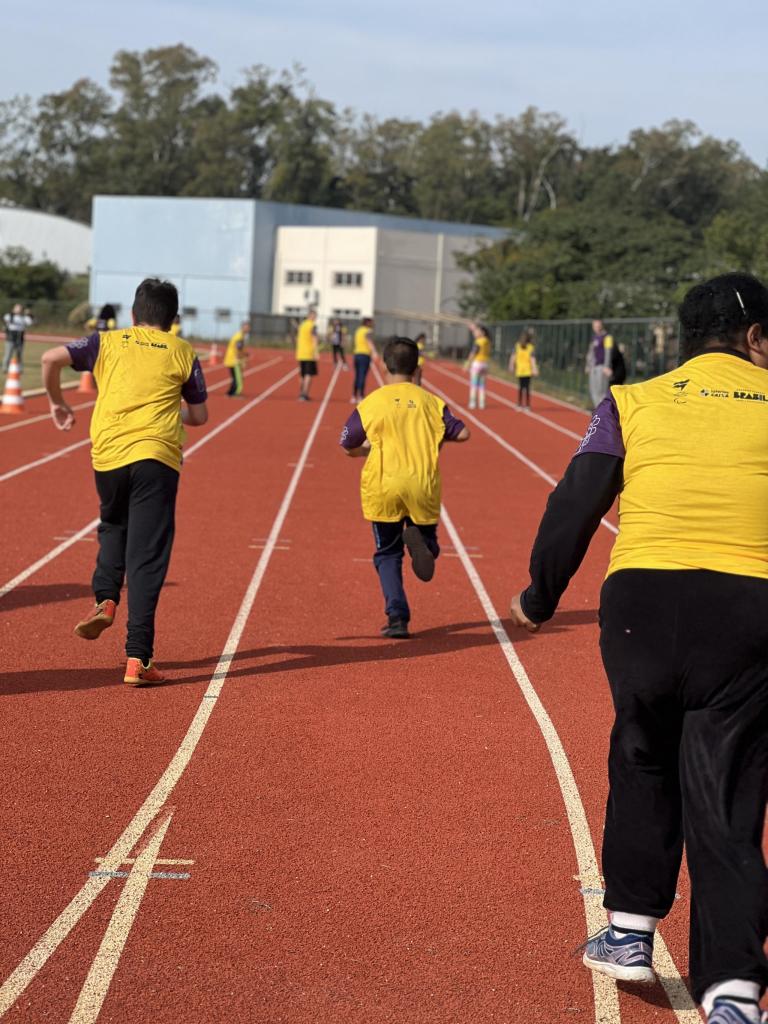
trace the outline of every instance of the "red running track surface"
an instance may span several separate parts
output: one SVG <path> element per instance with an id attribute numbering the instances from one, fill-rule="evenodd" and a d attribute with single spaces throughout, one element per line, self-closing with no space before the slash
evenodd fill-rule
<path id="1" fill-rule="evenodd" d="M 195 453 L 183 468 L 174 558 L 158 616 L 158 660 L 171 677 L 166 686 L 136 690 L 121 685 L 123 618 L 95 644 L 82 643 L 70 633 L 88 598 L 95 543 L 76 542 L 0 600 L 2 817 L 0 893 L 0 984 L 10 976 L 112 848 L 170 764 L 199 708 L 211 714 L 180 778 L 129 855 L 150 857 L 152 837 L 173 813 L 157 855 L 153 871 L 190 876 L 148 879 L 143 897 L 128 901 L 139 876 L 112 878 L 45 962 L 27 972 L 8 1021 L 99 1021 L 137 1024 L 191 1022 L 439 1022 L 596 1021 L 592 979 L 572 951 L 584 938 L 584 913 L 572 836 L 550 755 L 445 529 L 437 575 L 428 586 L 407 575 L 417 636 L 407 643 L 381 640 L 382 602 L 372 565 L 370 530 L 360 516 L 357 490 L 360 465 L 337 450 L 338 433 L 348 414 L 349 375 L 339 374 L 324 411 L 320 401 L 332 375 L 325 361 L 310 404 L 297 404 L 295 380 L 288 381 Z M 536 637 L 511 634 L 521 659 L 563 742 L 598 850 L 606 788 L 605 760 L 612 710 L 597 651 L 596 606 L 612 535 L 602 528 L 555 621 Z M 495 440 L 477 428 L 469 445 L 443 450 L 446 507 L 496 607 L 503 615 L 511 594 L 525 582 L 528 553 L 549 486 Z M 86 525 L 97 512 L 86 447 L 0 485 L 3 522 L 18 524 L 0 554 L 0 586 L 55 546 L 55 537 Z M 567 437 L 492 400 L 482 418 L 497 435 L 557 477 L 574 447 Z M 620 1020 L 627 1022 L 695 1020 L 673 1012 L 659 988 L 619 993 Z M 259 561 L 265 570 L 218 698 L 204 697 Z M 70 442 L 43 423 L 0 435 L 4 460 L 8 438 L 18 441 L 11 469 Z M 105 1001 L 78 999 L 119 900 L 124 949 L 97 961 Z M 686 974 L 687 881 L 681 878 L 681 900 L 662 931 L 679 971 Z M 246 402 L 292 369 L 287 355 L 247 380 Z M 577 432 L 587 419 L 534 395 L 534 408 Z M 215 391 L 210 426 L 189 435 L 190 445 L 230 417 L 238 404 Z M 288 505 L 285 496 L 313 424 L 316 434 Z M 463 383 L 432 377 L 457 406 L 466 398 Z M 263 547 L 282 506 L 285 516 L 268 562 Z"/>

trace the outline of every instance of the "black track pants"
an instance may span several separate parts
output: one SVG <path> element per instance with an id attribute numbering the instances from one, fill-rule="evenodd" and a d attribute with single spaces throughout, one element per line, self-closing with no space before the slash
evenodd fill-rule
<path id="1" fill-rule="evenodd" d="M 100 498 L 99 551 L 92 583 L 96 602 L 108 599 L 118 602 L 123 581 L 127 577 L 128 596 L 127 656 L 141 658 L 145 663 L 153 654 L 155 611 L 169 564 L 174 534 L 175 506 L 179 473 L 156 460 L 143 460 L 111 471 L 95 471 L 96 485 Z"/>
<path id="2" fill-rule="evenodd" d="M 673 904 L 684 839 L 691 881 L 690 969 L 694 996 L 699 1000 L 710 984 L 736 978 L 768 984 L 768 965 L 763 949 L 768 931 L 768 876 L 761 846 L 768 791 L 768 580 L 702 571 L 624 570 L 608 577 L 600 594 L 601 649 L 616 712 L 609 757 L 610 786 L 603 846 L 606 909 L 664 917 Z"/>

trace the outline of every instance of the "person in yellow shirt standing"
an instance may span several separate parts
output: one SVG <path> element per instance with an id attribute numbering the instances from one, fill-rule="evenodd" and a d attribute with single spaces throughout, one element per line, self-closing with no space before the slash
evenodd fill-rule
<path id="1" fill-rule="evenodd" d="M 80 340 L 48 350 L 42 356 L 43 378 L 54 423 L 61 430 L 70 430 L 76 418 L 62 395 L 60 376 L 64 366 L 93 373 L 99 391 L 91 422 L 92 459 L 100 502 L 99 548 L 93 582 L 96 606 L 75 628 L 76 635 L 93 641 L 113 623 L 124 579 L 128 588 L 127 659 L 124 681 L 133 685 L 161 682 L 164 678 L 153 662 L 155 611 L 168 568 L 174 534 L 175 504 L 185 436 L 183 425 L 200 426 L 207 421 L 207 390 L 199 362 L 190 344 L 169 332 L 179 304 L 176 288 L 171 283 L 148 278 L 137 289 L 133 305 L 133 327 L 97 332 Z"/>
<path id="2" fill-rule="evenodd" d="M 394 337 L 386 344 L 383 356 L 387 372 L 386 383 L 361 402 L 343 427 L 340 444 L 348 456 L 366 458 L 361 478 L 361 495 L 363 515 L 372 525 L 376 548 L 374 563 L 385 599 L 386 624 L 382 630 L 382 636 L 399 639 L 409 638 L 410 610 L 403 585 L 402 568 L 405 546 L 409 552 L 416 577 L 426 582 L 432 578 L 439 550 L 437 528 L 441 504 L 441 481 L 438 463 L 439 449 L 445 441 L 462 442 L 468 440 L 469 432 L 463 423 L 453 416 L 443 401 L 412 382 L 418 363 L 418 348 L 410 338 Z"/>
<path id="3" fill-rule="evenodd" d="M 417 368 L 413 378 L 414 385 L 422 386 L 423 367 L 425 362 L 426 334 L 422 332 L 415 337 L 415 342 L 419 351 L 419 356 Z"/>
<path id="4" fill-rule="evenodd" d="M 371 359 L 377 356 L 377 352 L 373 337 L 373 319 L 364 317 L 361 324 L 355 331 L 353 352 L 354 368 L 353 395 L 350 401 L 355 404 L 364 398 L 367 377 L 370 367 Z"/>
<path id="5" fill-rule="evenodd" d="M 488 329 L 473 322 L 470 326 L 474 341 L 466 365 L 469 369 L 470 376 L 469 409 L 484 409 L 486 402 L 486 380 L 489 366 L 491 349 L 491 341 Z"/>
<path id="6" fill-rule="evenodd" d="M 230 370 L 232 381 L 227 392 L 228 396 L 241 396 L 243 391 L 243 367 L 247 359 L 245 351 L 245 345 L 250 332 L 250 321 L 243 321 L 239 330 L 229 339 L 224 359 L 224 366 Z"/>
<path id="7" fill-rule="evenodd" d="M 299 401 L 308 401 L 312 378 L 317 375 L 318 369 L 317 365 L 318 357 L 317 314 L 316 310 L 310 309 L 306 317 L 299 326 L 297 334 L 295 355 L 299 366 L 300 382 Z"/>
<path id="8" fill-rule="evenodd" d="M 181 326 L 180 317 L 177 315 L 174 319 L 170 329 L 170 333 L 175 336 L 179 336 L 181 333 Z"/>
<path id="9" fill-rule="evenodd" d="M 535 356 L 535 347 L 533 343 L 533 332 L 529 327 L 521 335 L 515 345 L 514 351 L 510 359 L 509 369 L 517 377 L 518 385 L 518 406 L 530 407 L 530 380 L 537 370 Z"/>
<path id="10" fill-rule="evenodd" d="M 600 647 L 615 709 L 608 764 L 610 787 L 604 827 L 602 861 L 610 926 L 585 944 L 584 965 L 617 980 L 654 982 L 652 955 L 656 924 L 673 909 L 684 843 L 691 885 L 690 972 L 693 996 L 704 1008 L 709 1024 L 760 1024 L 759 1000 L 768 983 L 768 882 L 762 843 L 768 793 L 768 300 L 768 288 L 750 275 L 732 272 L 692 287 L 680 306 L 682 364 L 673 371 L 640 383 L 613 386 L 598 408 L 564 476 L 549 499 L 530 558 L 531 584 L 511 602 L 512 621 L 534 633 L 551 617 L 602 519 L 619 495 L 619 528 L 600 598 Z"/>

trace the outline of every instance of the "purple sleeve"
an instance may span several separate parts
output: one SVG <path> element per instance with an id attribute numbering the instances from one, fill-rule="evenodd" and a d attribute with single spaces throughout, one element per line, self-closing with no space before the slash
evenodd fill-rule
<path id="1" fill-rule="evenodd" d="M 366 434 L 358 411 L 356 408 L 349 417 L 341 433 L 339 444 L 347 450 L 351 450 L 360 447 L 366 439 Z"/>
<path id="2" fill-rule="evenodd" d="M 608 394 L 598 406 L 583 438 L 574 456 L 591 453 L 610 455 L 623 459 L 625 452 L 618 409 L 612 395 Z"/>
<path id="3" fill-rule="evenodd" d="M 182 387 L 181 393 L 182 397 L 189 405 L 202 404 L 207 400 L 207 390 L 203 373 L 197 356 L 193 363 L 191 372 L 189 377 Z"/>
<path id="4" fill-rule="evenodd" d="M 443 421 L 445 425 L 445 429 L 444 440 L 453 442 L 465 427 L 464 422 L 454 416 L 446 404 L 443 410 Z"/>
<path id="5" fill-rule="evenodd" d="M 100 350 L 100 335 L 98 331 L 90 335 L 69 343 L 65 346 L 70 356 L 73 368 L 79 372 L 93 372 Z"/>

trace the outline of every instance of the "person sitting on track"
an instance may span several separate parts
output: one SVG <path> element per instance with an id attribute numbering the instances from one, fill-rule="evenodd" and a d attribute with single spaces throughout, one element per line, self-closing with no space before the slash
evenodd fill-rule
<path id="1" fill-rule="evenodd" d="M 415 576 L 426 582 L 432 578 L 438 553 L 437 526 L 440 512 L 441 484 L 438 462 L 439 450 L 444 441 L 462 442 L 468 440 L 469 432 L 463 422 L 454 417 L 443 401 L 413 383 L 419 350 L 410 338 L 393 337 L 386 345 L 383 355 L 388 382 L 362 401 L 348 419 L 339 442 L 349 456 L 367 458 L 360 478 L 363 517 L 371 522 L 376 546 L 374 561 L 384 596 L 387 621 L 381 632 L 383 636 L 398 639 L 409 638 L 410 611 L 403 585 L 402 572 L 404 546 L 408 548 Z"/>
<path id="2" fill-rule="evenodd" d="M 318 372 L 318 342 L 316 322 L 317 314 L 316 309 L 310 309 L 306 317 L 299 326 L 296 337 L 296 343 L 295 356 L 299 366 L 300 382 L 300 388 L 299 401 L 309 401 L 309 395 L 312 379 Z"/>
<path id="3" fill-rule="evenodd" d="M 200 364 L 190 344 L 169 332 L 178 308 L 177 290 L 171 283 L 148 278 L 138 286 L 133 305 L 133 327 L 103 332 L 46 351 L 42 356 L 43 378 L 54 423 L 59 429 L 70 430 L 75 416 L 63 397 L 59 379 L 64 366 L 93 373 L 99 391 L 91 422 L 92 459 L 100 502 L 99 548 L 93 582 L 96 606 L 75 628 L 76 635 L 94 641 L 113 623 L 125 576 L 128 588 L 127 659 L 124 681 L 133 685 L 162 682 L 164 678 L 153 662 L 155 611 L 168 568 L 174 533 L 175 506 L 184 437 L 183 423 L 197 427 L 208 421 L 206 387 Z"/>
<path id="4" fill-rule="evenodd" d="M 477 408 L 484 409 L 486 402 L 486 381 L 490 358 L 491 346 L 491 339 L 487 328 L 471 322 L 470 327 L 474 338 L 473 345 L 465 365 L 469 369 L 470 377 L 469 402 L 468 406 L 471 411 Z"/>
<path id="5" fill-rule="evenodd" d="M 768 289 L 754 277 L 737 273 L 719 276 L 689 290 L 680 308 L 683 363 L 677 369 L 645 382 L 613 387 L 598 408 L 564 476 L 549 499 L 531 555 L 531 585 L 512 600 L 512 621 L 534 633 L 552 616 L 598 525 L 620 493 L 619 527 L 600 601 L 600 646 L 616 712 L 609 753 L 609 790 L 602 859 L 610 926 L 587 943 L 583 962 L 592 969 L 619 980 L 653 982 L 652 953 L 656 923 L 672 909 L 685 840 L 691 885 L 690 971 L 693 995 L 703 1006 L 711 1024 L 758 1024 L 758 1001 L 768 982 L 764 944 L 768 935 L 768 880 L 761 846 L 768 790 L 768 347 Z"/>

